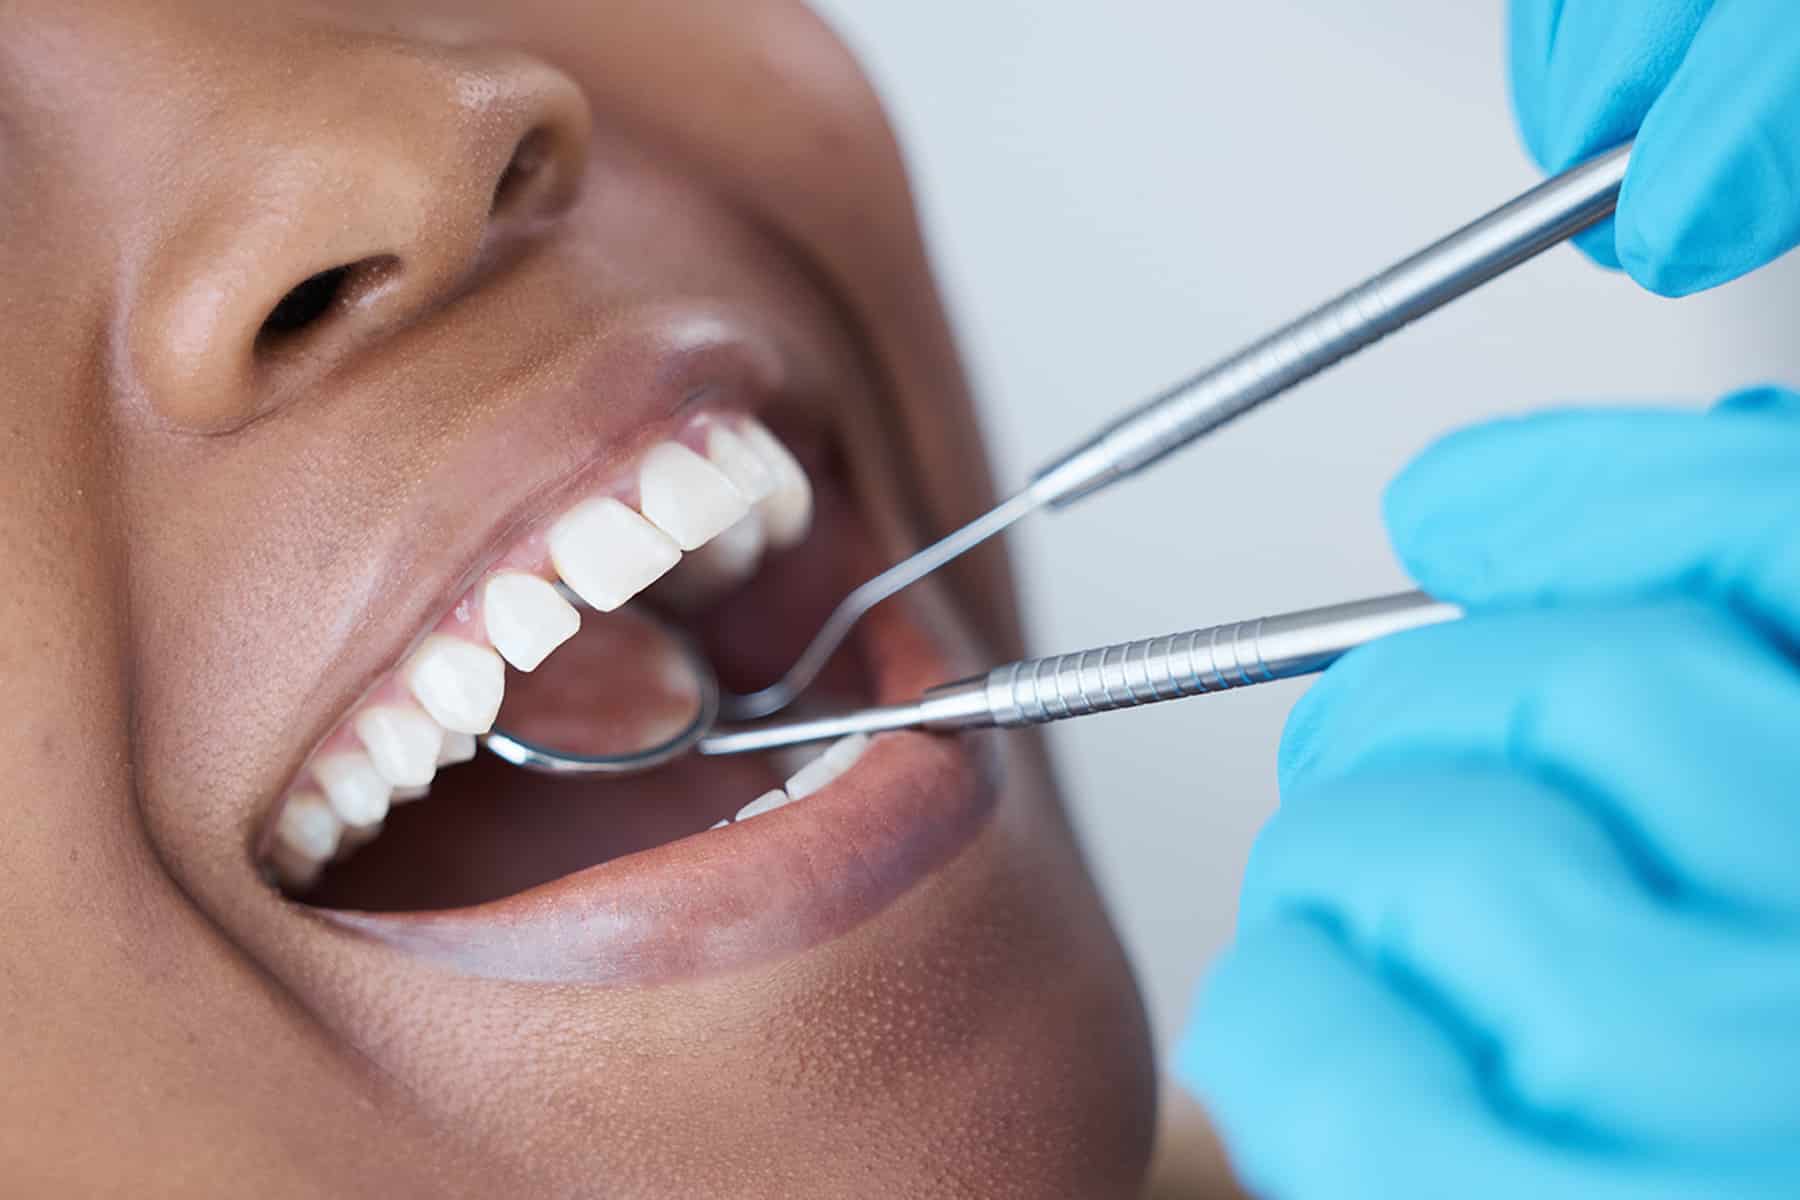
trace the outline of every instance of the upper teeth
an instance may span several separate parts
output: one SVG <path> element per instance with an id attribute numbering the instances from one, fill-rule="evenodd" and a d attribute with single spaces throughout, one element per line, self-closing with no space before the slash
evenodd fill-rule
<path id="1" fill-rule="evenodd" d="M 378 705 L 363 710 L 354 718 L 353 727 L 371 757 L 374 767 L 394 787 L 415 787 L 428 784 L 435 774 L 437 759 L 445 734 L 445 730 L 423 712 L 410 706 Z"/>
<path id="2" fill-rule="evenodd" d="M 288 798 L 277 818 L 271 863 L 283 877 L 300 886 L 310 884 L 324 863 L 336 853 L 344 826 L 321 795 L 309 791 L 296 793 Z"/>
<path id="3" fill-rule="evenodd" d="M 367 754 L 348 752 L 322 756 L 314 765 L 313 772 L 323 790 L 332 810 L 345 825 L 360 827 L 371 827 L 380 824 L 386 817 L 392 798 L 393 786 L 376 768 Z"/>
<path id="4" fill-rule="evenodd" d="M 640 502 L 643 516 L 673 539 L 683 551 L 696 550 L 748 514 L 750 501 L 719 467 L 679 443 L 664 443 L 652 449 L 642 463 L 639 476 Z"/>
<path id="5" fill-rule="evenodd" d="M 636 508 L 607 492 L 582 499 L 549 524 L 543 540 L 548 559 L 537 572 L 511 567 L 491 573 L 420 645 L 389 682 L 385 682 L 326 739 L 277 815 L 268 860 L 288 886 L 307 887 L 334 854 L 374 835 L 392 803 L 422 795 L 439 767 L 474 757 L 476 736 L 490 729 L 504 698 L 504 665 L 529 672 L 578 631 L 580 616 L 547 577 L 552 571 L 584 602 L 603 613 L 620 607 L 679 564 L 685 551 L 701 551 L 686 572 L 688 587 L 716 593 L 754 572 L 765 546 L 788 547 L 803 539 L 811 519 L 812 487 L 794 456 L 756 420 L 710 417 L 691 428 L 685 440 L 660 442 L 641 457 L 632 476 L 619 482 L 621 494 L 637 496 Z"/>
<path id="6" fill-rule="evenodd" d="M 452 732 L 448 732 L 440 749 L 437 761 L 438 766 L 453 765 L 471 761 L 477 753 L 477 743 L 474 735 Z"/>
<path id="7" fill-rule="evenodd" d="M 756 422 L 746 422 L 740 432 L 752 451 L 772 470 L 773 488 L 757 507 L 764 520 L 770 544 L 782 549 L 796 544 L 804 538 L 811 522 L 813 505 L 812 488 L 802 466 L 786 447 L 765 428 Z"/>
<path id="8" fill-rule="evenodd" d="M 428 714 L 448 731 L 476 735 L 491 729 L 504 695 L 504 665 L 500 656 L 491 648 L 447 634 L 436 634 L 429 636 L 407 665 L 406 676 L 411 692 Z"/>
<path id="9" fill-rule="evenodd" d="M 579 630 L 580 616 L 550 582 L 538 576 L 518 571 L 503 571 L 490 576 L 481 593 L 486 631 L 496 650 L 516 669 L 527 673 L 535 669 L 554 650 Z"/>
<path id="10" fill-rule="evenodd" d="M 749 446 L 743 438 L 721 423 L 712 427 L 707 433 L 706 448 L 707 457 L 751 503 L 764 501 L 777 490 L 778 483 L 774 467 Z M 774 444 L 785 452 L 778 441 Z"/>
<path id="11" fill-rule="evenodd" d="M 678 545 L 660 529 L 615 498 L 608 497 L 585 502 L 559 520 L 549 534 L 550 556 L 558 573 L 585 602 L 600 612 L 613 612 L 673 567 L 682 558 Z"/>

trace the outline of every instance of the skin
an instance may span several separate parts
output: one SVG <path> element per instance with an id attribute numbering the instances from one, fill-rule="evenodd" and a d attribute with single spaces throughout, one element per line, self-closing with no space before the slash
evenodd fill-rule
<path id="1" fill-rule="evenodd" d="M 802 6 L 780 0 L 279 4 L 240 0 L 0 0 L 0 544 L 10 571 L 0 602 L 0 792 L 8 802 L 0 1024 L 0 1176 L 20 1195 L 1131 1196 L 1140 1185 L 1154 1120 L 1147 1036 L 1134 987 L 1036 755 L 1015 738 L 996 815 L 969 847 L 866 923 L 820 945 L 739 971 L 640 987 L 523 985 L 383 968 L 348 936 L 328 943 L 255 875 L 249 851 L 269 802 L 356 688 L 334 661 L 428 617 L 428 600 L 396 583 L 464 523 L 476 449 L 529 423 L 528 396 L 567 342 L 627 341 L 633 314 L 676 300 L 748 312 L 816 368 L 818 393 L 847 396 L 846 436 L 868 473 L 885 554 L 970 516 L 990 499 L 966 388 L 926 267 L 898 155 L 867 84 L 843 48 Z M 257 332 L 281 295 L 316 271 L 363 263 L 331 324 L 300 346 L 258 345 Z M 995 655 L 1018 647 L 1004 563 L 989 554 L 954 575 L 962 606 Z M 496 212 L 490 202 L 510 155 L 533 128 L 532 172 Z"/>

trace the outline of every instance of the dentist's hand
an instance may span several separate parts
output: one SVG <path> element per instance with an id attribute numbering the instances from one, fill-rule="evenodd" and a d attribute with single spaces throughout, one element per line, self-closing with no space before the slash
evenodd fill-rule
<path id="1" fill-rule="evenodd" d="M 1512 0 L 1510 60 L 1515 105 L 1528 150 L 1547 171 L 1558 171 L 1632 136 L 1638 137 L 1615 220 L 1578 241 L 1603 264 L 1625 268 L 1642 286 L 1666 295 L 1684 295 L 1720 284 L 1755 269 L 1800 244 L 1800 4 L 1787 0 Z"/>
<path id="2" fill-rule="evenodd" d="M 1364 646 L 1330 670 L 1293 712 L 1282 749 L 1283 805 L 1257 843 L 1244 886 L 1237 941 L 1211 977 L 1176 1063 L 1179 1076 L 1209 1107 L 1244 1183 L 1279 1200 L 1800 1196 L 1800 452 L 1800 396 L 1767 390 L 1731 398 L 1715 412 L 1581 411 L 1502 423 L 1451 436 L 1402 475 L 1388 494 L 1388 521 L 1404 562 L 1428 591 L 1469 608 L 1468 619 Z"/>

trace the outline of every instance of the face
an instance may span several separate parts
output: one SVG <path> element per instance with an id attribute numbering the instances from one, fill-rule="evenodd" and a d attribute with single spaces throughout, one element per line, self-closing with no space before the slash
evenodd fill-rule
<path id="1" fill-rule="evenodd" d="M 738 689 L 773 679 L 850 585 L 992 501 L 967 393 L 927 271 L 896 150 L 865 82 L 838 41 L 790 0 L 434 1 L 0 0 L 0 541 L 9 569 L 0 624 L 0 792 L 7 796 L 0 1156 L 20 1193 L 561 1196 L 1132 1195 L 1151 1128 L 1147 1039 L 1134 989 L 1034 748 L 1021 738 L 886 735 L 801 772 L 793 760 L 686 761 L 633 780 L 553 782 L 467 755 L 470 735 L 564 664 L 557 711 L 593 733 L 656 717 L 659 673 L 625 619 L 684 629 Z M 822 692 L 837 703 L 897 699 L 1018 650 L 1004 563 L 990 554 L 877 610 L 833 668 Z M 559 578 L 593 608 L 576 615 L 550 584 Z M 764 794 L 772 811 L 715 827 Z"/>

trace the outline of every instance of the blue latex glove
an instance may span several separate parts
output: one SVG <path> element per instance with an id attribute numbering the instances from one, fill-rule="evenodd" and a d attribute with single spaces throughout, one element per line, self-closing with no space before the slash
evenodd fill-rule
<path id="1" fill-rule="evenodd" d="M 1768 262 L 1800 244 L 1800 5 L 1793 0 L 1512 0 L 1509 53 L 1515 105 L 1527 147 L 1543 168 L 1556 172 L 1636 134 L 1637 140 L 1615 221 L 1578 239 L 1583 248 L 1607 266 L 1622 266 L 1644 287 L 1666 295 L 1684 295 L 1728 281 Z"/>
<path id="2" fill-rule="evenodd" d="M 1177 1074 L 1211 1110 L 1244 1182 L 1260 1195 L 1291 1200 L 1800 1196 L 1800 612 L 1800 396 L 1766 390 L 1733 398 L 1712 413 L 1604 410 L 1533 417 L 1456 434 L 1425 455 L 1390 488 L 1386 515 L 1403 561 L 1427 590 L 1471 609 L 1465 621 L 1390 638 L 1355 651 L 1328 672 L 1294 710 L 1281 751 L 1282 806 L 1256 843 L 1243 890 L 1237 938 L 1206 986 L 1176 1061 Z"/>

